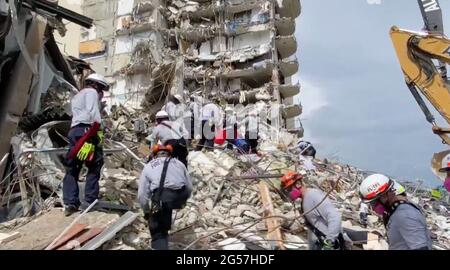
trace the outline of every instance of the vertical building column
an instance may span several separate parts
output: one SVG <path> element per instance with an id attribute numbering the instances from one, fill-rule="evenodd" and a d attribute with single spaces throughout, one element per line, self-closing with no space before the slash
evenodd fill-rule
<path id="1" fill-rule="evenodd" d="M 219 22 L 219 31 L 218 35 L 220 40 L 220 42 L 224 41 L 226 41 L 225 33 L 225 19 L 226 1 L 224 0 L 220 0 L 220 5 L 221 9 L 219 13 L 218 24 Z M 225 69 L 224 62 L 224 56 L 221 56 L 220 70 L 219 83 L 219 89 L 220 93 L 224 93 L 225 91 L 225 84 L 224 79 L 222 75 Z M 222 49 L 222 42 L 218 48 Z M 227 46 L 226 42 L 225 43 L 225 47 Z M 224 37 L 224 39 L 221 38 Z"/>
<path id="2" fill-rule="evenodd" d="M 273 34 L 272 43 L 272 60 L 275 66 L 272 72 L 272 83 L 274 87 L 272 103 L 271 110 L 271 125 L 277 130 L 281 129 L 282 122 L 280 106 L 281 106 L 281 96 L 279 92 L 278 87 L 280 84 L 280 78 L 278 62 L 279 63 L 277 48 L 276 45 L 276 30 L 275 23 L 276 5 L 275 0 L 270 0 L 271 4 L 270 21 L 270 27 Z M 272 138 L 272 140 L 276 140 L 279 138 Z M 271 135 L 275 137 L 275 134 Z"/>

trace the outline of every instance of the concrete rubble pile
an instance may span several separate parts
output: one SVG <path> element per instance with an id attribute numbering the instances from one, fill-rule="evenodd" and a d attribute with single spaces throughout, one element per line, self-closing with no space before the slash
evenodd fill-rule
<path id="1" fill-rule="evenodd" d="M 184 209 L 176 212 L 172 229 L 171 244 L 173 249 L 230 249 L 234 250 L 249 249 L 308 249 L 306 229 L 299 211 L 299 204 L 293 204 L 279 192 L 279 176 L 290 170 L 298 171 L 307 176 L 305 181 L 309 186 L 318 187 L 327 192 L 343 215 L 343 228 L 353 231 L 366 233 L 366 240 L 355 243 L 353 248 L 375 250 L 387 248 L 384 227 L 381 220 L 376 215 L 368 215 L 368 228 L 363 228 L 359 222 L 359 208 L 360 200 L 357 192 L 358 184 L 366 174 L 356 168 L 326 161 L 314 160 L 315 169 L 299 160 L 297 155 L 285 150 L 296 141 L 296 137 L 286 132 L 282 132 L 278 141 L 265 140 L 260 143 L 260 155 L 243 155 L 239 152 L 217 148 L 212 152 L 191 152 L 189 158 L 189 170 L 194 186 L 194 192 Z M 134 125 L 129 121 L 124 123 L 122 120 L 135 117 L 141 113 L 118 107 L 107 121 L 118 132 L 122 133 L 122 140 L 141 160 L 134 159 L 125 150 L 107 155 L 102 178 L 100 182 L 101 200 L 127 206 L 139 216 L 132 224 L 124 228 L 100 248 L 105 249 L 148 249 L 150 237 L 147 226 L 136 201 L 139 175 L 144 161 L 148 154 L 148 146 L 136 134 Z M 418 190 L 416 186 L 404 183 L 412 201 L 416 202 L 424 208 L 433 234 L 435 249 L 448 249 L 450 241 L 449 206 L 443 202 L 432 199 L 428 192 Z M 52 177 L 39 176 L 39 171 L 33 170 L 36 177 L 41 177 L 41 183 L 53 178 L 55 197 L 50 197 L 44 202 L 51 211 L 56 203 L 55 198 L 61 197 L 60 188 L 55 184 L 61 182 L 64 172 L 63 168 L 51 163 Z M 49 153 L 39 153 L 38 159 L 35 155 L 25 155 L 21 160 L 21 168 L 35 168 L 48 172 Z M 270 188 L 270 197 L 274 206 L 273 213 L 268 214 L 261 196 L 260 182 Z M 273 239 L 268 232 L 268 220 L 274 215 L 278 221 L 282 235 L 281 239 Z M 34 144 L 25 138 L 19 145 L 23 148 L 30 148 Z M 46 133 L 42 129 L 37 134 L 45 137 Z"/>
<path id="2" fill-rule="evenodd" d="M 315 160 L 315 170 L 303 165 L 296 155 L 286 151 L 286 146 L 293 142 L 295 137 L 285 132 L 283 143 L 264 141 L 260 148 L 262 155 L 243 155 L 237 152 L 218 148 L 212 152 L 191 152 L 189 158 L 189 170 L 194 186 L 194 192 L 186 207 L 175 214 L 172 232 L 172 249 L 276 249 L 275 240 L 268 237 L 267 224 L 268 216 L 263 205 L 258 184 L 262 181 L 271 189 L 270 196 L 275 207 L 272 215 L 278 217 L 282 232 L 282 247 L 286 249 L 307 249 L 307 234 L 299 210 L 299 205 L 293 204 L 279 192 L 279 181 L 277 177 L 258 180 L 258 176 L 281 175 L 290 170 L 298 171 L 306 175 L 306 183 L 330 193 L 329 198 L 333 200 L 343 216 L 343 227 L 347 230 L 365 233 L 365 241 L 355 242 L 353 248 L 373 250 L 387 249 L 384 227 L 380 218 L 373 214 L 368 216 L 368 224 L 365 228 L 360 225 L 358 213 L 360 202 L 357 190 L 360 182 L 367 173 L 356 168 L 326 161 Z M 135 168 L 119 167 L 120 158 L 116 158 L 116 166 L 107 165 L 103 173 L 104 179 L 100 182 L 103 196 L 112 200 L 116 200 L 140 211 L 134 199 L 137 192 L 138 179 L 140 171 Z M 428 192 L 422 192 L 421 196 L 409 195 L 412 201 L 419 203 L 425 210 L 434 237 L 434 249 L 449 249 L 449 206 L 442 201 L 433 201 Z M 133 249 L 148 248 L 149 235 L 145 220 L 140 216 L 133 224 L 117 234 L 116 238 L 103 248 L 109 249 Z M 409 194 L 417 193 L 416 186 L 403 182 Z M 138 155 L 145 156 L 145 152 L 135 150 Z M 255 179 L 247 179 L 253 175 Z M 125 154 L 123 161 L 127 159 Z"/>
<path id="3" fill-rule="evenodd" d="M 58 121 L 70 120 L 69 99 L 77 92 L 85 72 L 90 70 L 89 65 L 80 59 L 63 55 L 58 46 L 54 36 L 56 30 L 62 35 L 66 33 L 63 20 L 88 28 L 92 26 L 93 20 L 57 5 L 56 1 L 8 1 L 0 0 L 1 33 L 0 37 L 2 60 L 1 68 L 2 102 L 0 117 L 0 160 L 0 173 L 3 177 L 0 183 L 0 221 L 9 220 L 24 213 L 32 213 L 40 210 L 44 203 L 58 188 L 64 169 L 61 163 L 56 157 L 57 153 L 43 154 L 43 149 L 63 147 L 67 144 L 61 134 L 67 134 L 68 127 Z M 37 166 L 29 166 L 34 162 Z"/>
<path id="4" fill-rule="evenodd" d="M 270 136 L 267 127 L 262 128 L 258 155 L 246 155 L 219 145 L 211 152 L 189 152 L 189 170 L 194 186 L 194 191 L 185 208 L 174 213 L 170 242 L 172 249 L 221 249 L 225 250 L 264 249 L 308 249 L 306 228 L 297 203 L 293 204 L 280 191 L 280 176 L 289 171 L 302 172 L 306 184 L 324 190 L 342 213 L 343 227 L 361 241 L 353 242 L 353 249 L 379 250 L 387 248 L 384 227 L 380 218 L 373 214 L 368 216 L 367 228 L 360 226 L 358 185 L 368 173 L 356 168 L 322 160 L 303 160 L 292 148 L 304 131 L 294 121 L 303 108 L 292 99 L 300 90 L 300 86 L 292 84 L 291 76 L 298 71 L 298 63 L 294 56 L 297 45 L 294 37 L 295 19 L 300 13 L 300 2 L 293 0 L 266 1 L 262 0 L 192 1 L 182 0 L 162 1 L 137 1 L 132 5 L 120 5 L 119 25 L 113 30 L 115 55 L 107 55 L 105 40 L 85 40 L 80 53 L 86 57 L 96 56 L 92 61 L 95 70 L 103 70 L 106 57 L 115 58 L 117 65 L 108 69 L 112 87 L 106 98 L 110 104 L 104 109 L 105 141 L 105 162 L 100 183 L 100 200 L 111 208 L 87 213 L 86 224 L 92 229 L 101 229 L 106 236 L 98 242 L 88 245 L 90 249 L 132 250 L 149 248 L 150 235 L 136 198 L 140 173 L 150 153 L 146 140 L 154 121 L 154 116 L 166 102 L 169 95 L 180 94 L 185 97 L 195 97 L 195 102 L 205 101 L 214 96 L 220 98 L 222 109 L 229 104 L 254 104 L 257 111 L 271 112 L 271 124 L 276 127 L 275 138 Z M 90 66 L 74 58 L 64 60 L 65 66 L 41 56 L 45 61 L 40 65 L 43 72 L 56 66 L 64 71 L 51 73 L 51 79 L 38 81 L 29 102 L 15 116 L 21 120 L 12 131 L 12 140 L 5 140 L 0 165 L 11 175 L 0 182 L 1 207 L 5 206 L 6 213 L 0 212 L 1 227 L 0 232 L 9 236 L 9 248 L 27 248 L 26 240 L 34 243 L 32 248 L 43 249 L 73 221 L 62 218 L 62 196 L 61 185 L 65 172 L 63 162 L 67 147 L 66 135 L 70 127 L 69 102 L 85 73 L 75 72 L 74 63 Z M 434 199 L 428 190 L 419 188 L 414 184 L 404 183 L 410 199 L 424 208 L 432 231 L 435 249 L 450 249 L 450 207 L 443 199 Z M 45 219 L 52 220 L 52 233 L 44 239 L 33 238 L 33 225 L 47 226 Z M 114 20 L 93 8 L 94 0 L 85 2 L 91 15 Z M 236 111 L 238 118 L 251 110 Z M 105 1 L 99 4 L 108 7 L 115 1 Z M 47 25 L 37 17 L 34 24 Z M 29 88 L 19 87 L 22 93 L 28 93 Z M 9 148 L 15 154 L 8 159 Z M 62 29 L 59 23 L 54 28 Z M 45 39 L 42 31 L 40 40 Z M 82 171 L 81 180 L 86 172 Z"/>

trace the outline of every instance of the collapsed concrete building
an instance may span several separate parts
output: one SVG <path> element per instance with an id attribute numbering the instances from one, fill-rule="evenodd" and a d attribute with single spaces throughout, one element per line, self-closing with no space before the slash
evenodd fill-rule
<path id="1" fill-rule="evenodd" d="M 12 176 L 19 169 L 13 164 L 18 164 L 23 153 L 19 134 L 29 134 L 48 122 L 59 120 L 70 120 L 68 105 L 69 98 L 77 92 L 80 86 L 79 79 L 82 78 L 85 70 L 90 70 L 89 65 L 79 59 L 63 55 L 59 49 L 53 33 L 58 31 L 62 36 L 66 34 L 66 30 L 63 20 L 88 28 L 92 26 L 93 20 L 57 5 L 54 1 L 11 1 L 1 0 L 0 5 L 0 17 L 1 33 L 0 37 L 2 61 L 0 82 L 2 86 L 0 121 L 0 172 L 2 179 L 0 186 L 0 210 L 4 209 L 6 203 L 9 207 L 11 202 L 17 201 L 16 187 L 20 186 L 19 201 L 24 202 L 17 206 L 27 212 L 32 209 L 33 201 L 27 190 L 38 187 L 34 185 L 27 186 L 27 182 L 22 179 L 16 183 Z M 37 143 L 34 147 L 44 147 L 44 145 Z"/>
<path id="2" fill-rule="evenodd" d="M 82 34 L 79 57 L 92 64 L 93 69 L 109 77 L 113 86 L 111 93 L 107 98 L 110 104 L 121 104 L 136 108 L 143 106 L 152 115 L 164 105 L 169 94 L 180 94 L 186 97 L 196 95 L 207 99 L 212 96 L 218 96 L 229 104 L 253 104 L 257 102 L 264 102 L 272 109 L 270 119 L 272 127 L 284 127 L 302 137 L 302 126 L 296 118 L 302 111 L 301 104 L 294 104 L 293 97 L 299 93 L 300 85 L 292 82 L 292 76 L 298 72 L 299 64 L 295 55 L 298 45 L 295 38 L 295 20 L 300 14 L 301 8 L 299 0 L 252 0 L 188 1 L 184 0 L 162 1 L 157 0 L 145 1 L 139 0 L 131 1 L 123 0 L 103 1 L 85 0 L 83 6 L 84 15 L 94 19 L 96 26 Z"/>
<path id="3" fill-rule="evenodd" d="M 280 191 L 279 177 L 288 171 L 300 171 L 308 185 L 324 190 L 343 215 L 343 226 L 349 234 L 352 249 L 387 249 L 384 227 L 380 218 L 372 213 L 368 217 L 368 227 L 360 226 L 358 211 L 360 199 L 356 189 L 368 172 L 346 165 L 315 159 L 308 166 L 294 149 L 301 132 L 301 124 L 295 124 L 295 117 L 301 113 L 301 106 L 293 103 L 293 97 L 300 92 L 300 86 L 292 83 L 291 76 L 299 70 L 295 54 L 297 46 L 294 36 L 295 19 L 300 13 L 300 2 L 293 0 L 264 1 L 260 0 L 176 1 L 85 0 L 83 7 L 85 17 L 43 0 L 36 0 L 34 6 L 21 5 L 10 7 L 0 0 L 0 19 L 3 59 L 1 83 L 4 88 L 0 131 L 2 138 L 0 165 L 7 167 L 0 183 L 0 249 L 56 249 L 60 250 L 131 249 L 148 249 L 150 236 L 147 225 L 136 199 L 139 175 L 149 155 L 149 148 L 136 131 L 131 121 L 141 116 L 151 123 L 151 117 L 166 101 L 167 96 L 175 93 L 206 98 L 217 95 L 227 104 L 259 104 L 279 111 L 272 114 L 271 125 L 281 127 L 269 131 L 277 134 L 276 139 L 262 135 L 258 155 L 248 155 L 218 144 L 212 152 L 192 151 L 189 156 L 189 172 L 194 184 L 194 191 L 185 208 L 175 214 L 171 237 L 171 249 L 221 249 L 226 250 L 307 249 L 306 229 L 299 205 L 286 199 Z M 71 96 L 80 88 L 84 77 L 91 69 L 107 75 L 113 87 L 108 99 L 111 111 L 104 119 L 108 132 L 105 142 L 105 162 L 100 183 L 99 211 L 77 213 L 70 217 L 63 216 L 61 184 L 64 173 L 63 159 L 67 149 L 67 132 L 70 121 L 68 106 Z M 430 190 L 419 188 L 416 183 L 404 183 L 411 200 L 423 207 L 432 233 L 434 249 L 450 249 L 450 211 L 449 198 L 430 196 Z M 64 34 L 64 26 L 55 14 L 85 26 L 79 49 L 82 60 L 62 55 L 52 34 L 55 29 Z M 14 37 L 10 22 L 22 34 Z"/>

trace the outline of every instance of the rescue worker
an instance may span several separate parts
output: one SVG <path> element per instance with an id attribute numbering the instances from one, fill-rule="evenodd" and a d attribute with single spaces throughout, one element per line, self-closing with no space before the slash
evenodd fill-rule
<path id="1" fill-rule="evenodd" d="M 359 210 L 360 224 L 364 227 L 368 226 L 367 225 L 368 209 L 368 205 L 366 203 L 362 202 L 360 204 Z"/>
<path id="2" fill-rule="evenodd" d="M 289 150 L 293 151 L 295 153 L 299 153 L 299 159 L 302 163 L 304 168 L 307 170 L 316 170 L 316 167 L 313 162 L 313 159 L 315 159 L 316 151 L 312 144 L 310 142 L 304 141 L 300 139 L 295 146 L 289 148 Z"/>
<path id="3" fill-rule="evenodd" d="M 191 116 L 189 126 L 190 124 L 190 140 L 192 140 L 196 139 L 196 135 L 199 134 L 200 130 L 201 108 L 200 103 L 201 105 L 201 98 L 194 95 L 190 97 L 190 102 L 188 108 Z"/>
<path id="4" fill-rule="evenodd" d="M 232 107 L 227 107 L 225 111 L 225 117 L 223 125 L 223 127 L 226 133 L 227 148 L 228 149 L 232 150 L 233 149 L 233 145 L 235 145 L 238 137 L 238 128 L 236 116 L 234 111 Z"/>
<path id="5" fill-rule="evenodd" d="M 172 211 L 176 209 L 182 209 L 190 196 L 193 188 L 189 174 L 185 166 L 178 160 L 171 157 L 172 146 L 155 145 L 153 149 L 153 153 L 156 158 L 150 161 L 144 168 L 139 181 L 138 196 L 138 200 L 143 210 L 145 219 L 148 220 L 149 228 L 152 237 L 151 248 L 158 250 L 165 250 L 169 249 L 168 241 L 169 243 L 168 233 L 171 228 L 172 220 Z"/>
<path id="6" fill-rule="evenodd" d="M 393 190 L 394 190 L 396 195 L 407 197 L 406 189 L 396 181 L 395 180 L 391 180 L 394 182 Z"/>
<path id="7" fill-rule="evenodd" d="M 259 135 L 259 120 L 257 116 L 257 112 L 256 111 L 252 111 L 247 115 L 249 116 L 245 117 L 241 123 L 242 126 L 245 126 L 245 138 L 247 141 L 250 149 L 250 153 L 256 154 L 257 152 L 258 143 Z"/>
<path id="8" fill-rule="evenodd" d="M 439 172 L 446 172 L 446 178 L 444 182 L 444 186 L 447 191 L 450 192 L 450 154 L 449 154 L 443 158 L 441 165 L 441 169 L 439 169 Z"/>
<path id="9" fill-rule="evenodd" d="M 164 110 L 168 113 L 170 122 L 171 121 L 175 121 L 177 120 L 179 115 L 179 111 L 177 111 L 181 108 L 177 106 L 180 105 L 183 99 L 181 95 L 177 94 L 169 97 L 169 100 L 165 106 L 163 110 Z"/>
<path id="10" fill-rule="evenodd" d="M 188 154 L 187 143 L 186 139 L 189 135 L 186 129 L 181 125 L 176 122 L 170 121 L 168 113 L 164 111 L 161 111 L 156 114 L 156 118 L 157 124 L 150 136 L 151 146 L 152 147 L 160 141 L 164 145 L 170 145 L 173 147 L 173 151 L 172 156 L 182 162 L 187 168 L 188 164 L 187 160 Z"/>
<path id="11" fill-rule="evenodd" d="M 416 205 L 408 201 L 406 197 L 401 195 L 397 195 L 394 189 L 394 181 L 383 175 L 379 174 L 373 174 L 364 179 L 360 186 L 360 196 L 365 203 L 369 203 L 374 212 L 383 217 L 383 220 L 386 227 L 389 246 L 389 250 L 430 250 L 432 247 L 432 243 L 425 218 L 420 208 Z"/>
<path id="12" fill-rule="evenodd" d="M 294 201 L 300 198 L 302 199 L 302 213 L 305 213 L 305 224 L 309 230 L 308 233 L 309 248 L 312 250 L 334 250 L 345 249 L 345 241 L 343 237 L 341 225 L 341 214 L 321 190 L 306 187 L 302 182 L 303 176 L 295 172 L 287 172 L 281 179 L 281 185 L 284 192 L 288 194 L 290 199 Z"/>
<path id="13" fill-rule="evenodd" d="M 101 174 L 101 169 L 104 163 L 102 146 L 103 140 L 103 132 L 100 127 L 101 123 L 101 116 L 99 108 L 101 99 L 103 98 L 104 91 L 109 91 L 109 85 L 105 78 L 99 74 L 90 74 L 85 81 L 85 87 L 71 99 L 72 117 L 71 128 L 68 134 L 69 144 L 69 152 L 66 158 L 67 171 L 63 181 L 63 200 L 65 207 L 64 215 L 69 216 L 78 211 L 79 206 L 83 211 L 98 198 L 99 192 L 99 181 Z M 79 196 L 79 188 L 78 184 L 80 172 L 84 163 L 88 169 L 86 179 L 84 203 L 80 203 Z"/>
<path id="14" fill-rule="evenodd" d="M 220 100 L 217 98 L 213 98 L 212 101 L 203 106 L 201 114 L 202 123 L 201 138 L 196 148 L 196 151 L 201 151 L 205 146 L 207 151 L 213 150 L 214 146 L 214 140 L 216 131 L 216 127 L 221 123 L 221 111 L 218 105 Z"/>
<path id="15" fill-rule="evenodd" d="M 312 144 L 310 142 L 301 140 L 299 142 L 298 140 L 297 146 L 300 151 L 300 155 L 310 157 L 316 158 L 316 150 Z"/>

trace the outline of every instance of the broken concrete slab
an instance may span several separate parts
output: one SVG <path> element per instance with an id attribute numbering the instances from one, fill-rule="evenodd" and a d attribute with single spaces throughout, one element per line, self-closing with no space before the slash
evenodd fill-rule
<path id="1" fill-rule="evenodd" d="M 69 217 L 65 217 L 61 208 L 53 208 L 51 210 L 36 217 L 30 222 L 14 229 L 21 234 L 19 235 L 21 236 L 10 242 L 0 246 L 0 250 L 42 250 L 52 242 L 52 240 L 56 238 L 63 228 L 67 227 L 78 215 L 77 213 Z M 118 219 L 118 214 L 110 214 L 98 212 L 89 212 L 79 220 L 80 223 L 96 226 L 99 224 L 106 226 L 110 223 Z M 41 233 L 36 234 L 36 230 Z"/>

